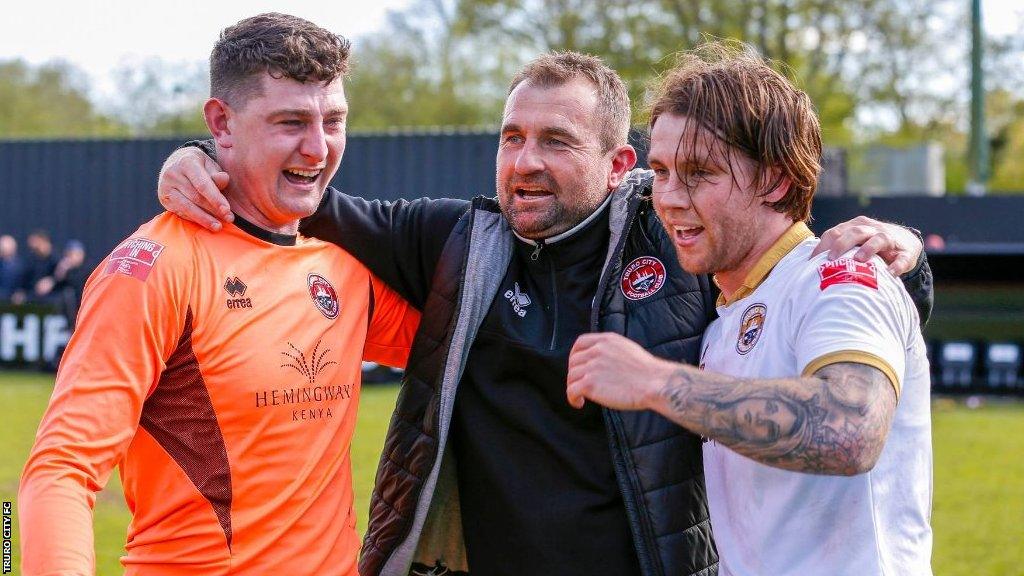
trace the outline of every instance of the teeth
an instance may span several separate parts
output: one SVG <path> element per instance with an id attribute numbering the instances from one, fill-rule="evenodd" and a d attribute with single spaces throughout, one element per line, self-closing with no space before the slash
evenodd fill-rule
<path id="1" fill-rule="evenodd" d="M 321 170 L 306 170 L 290 169 L 285 170 L 290 173 L 304 177 L 310 178 L 314 178 L 320 174 Z"/>

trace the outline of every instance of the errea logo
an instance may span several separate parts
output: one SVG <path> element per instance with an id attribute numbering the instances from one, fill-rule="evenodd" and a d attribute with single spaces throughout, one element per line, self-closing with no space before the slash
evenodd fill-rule
<path id="1" fill-rule="evenodd" d="M 529 296 L 521 291 L 520 285 L 516 282 L 513 289 L 508 290 L 504 293 L 504 297 L 511 302 L 514 311 L 520 318 L 525 317 L 527 312 L 525 308 L 531 304 L 531 300 Z"/>
<path id="2" fill-rule="evenodd" d="M 226 305 L 228 309 L 232 309 L 253 308 L 251 298 L 244 298 L 247 287 L 237 276 L 229 276 L 225 281 L 223 288 L 230 297 L 226 301 Z"/>

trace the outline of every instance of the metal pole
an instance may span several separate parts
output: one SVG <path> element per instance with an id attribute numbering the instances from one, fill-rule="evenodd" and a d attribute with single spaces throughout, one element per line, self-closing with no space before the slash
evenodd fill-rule
<path id="1" fill-rule="evenodd" d="M 985 127 L 985 99 L 983 69 L 983 34 L 981 8 L 981 0 L 971 0 L 972 39 L 971 62 L 971 118 L 969 155 L 971 172 L 971 180 L 968 184 L 967 193 L 974 195 L 984 195 L 989 177 L 989 145 Z"/>

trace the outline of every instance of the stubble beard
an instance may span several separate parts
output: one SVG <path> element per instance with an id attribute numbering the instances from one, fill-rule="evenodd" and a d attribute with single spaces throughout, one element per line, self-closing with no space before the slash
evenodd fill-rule
<path id="1" fill-rule="evenodd" d="M 565 192 L 551 180 L 549 190 L 555 193 L 555 198 L 543 212 L 538 214 L 536 210 L 520 211 L 515 206 L 515 185 L 511 182 L 504 183 L 499 194 L 499 203 L 502 213 L 516 233 L 525 238 L 540 240 L 555 236 L 573 228 L 592 214 L 604 202 L 606 191 L 598 193 L 596 183 L 589 186 L 585 183 L 578 188 Z M 592 188 L 595 192 L 587 194 Z"/>
<path id="2" fill-rule="evenodd" d="M 727 230 L 724 226 L 719 229 L 720 234 L 715 237 L 716 242 L 713 253 L 709 253 L 709 257 L 707 263 L 708 273 L 715 274 L 734 271 L 741 267 L 754 247 L 760 228 L 760 223 L 752 222 L 731 222 Z"/>

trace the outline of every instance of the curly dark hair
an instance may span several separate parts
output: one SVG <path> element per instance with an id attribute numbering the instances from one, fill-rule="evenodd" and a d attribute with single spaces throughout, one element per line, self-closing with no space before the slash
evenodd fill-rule
<path id="1" fill-rule="evenodd" d="M 279 13 L 265 13 L 245 19 L 223 30 L 210 55 L 210 95 L 234 106 L 244 106 L 248 99 L 261 94 L 262 74 L 267 73 L 276 78 L 286 77 L 299 81 L 331 82 L 347 74 L 350 41 L 302 18 Z"/>

